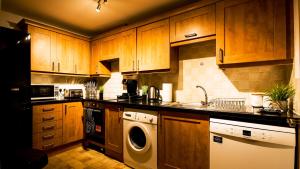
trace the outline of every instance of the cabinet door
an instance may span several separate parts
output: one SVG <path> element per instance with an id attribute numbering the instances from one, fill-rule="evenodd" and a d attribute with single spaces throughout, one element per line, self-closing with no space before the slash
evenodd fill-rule
<path id="1" fill-rule="evenodd" d="M 127 72 L 136 71 L 136 33 L 136 29 L 134 29 L 121 33 L 120 44 L 120 53 L 119 64 L 120 72 Z"/>
<path id="2" fill-rule="evenodd" d="M 76 47 L 75 43 L 76 43 L 73 38 L 62 34 L 57 34 L 57 69 L 56 71 L 60 73 L 74 73 L 74 62 L 73 58 L 75 54 L 74 52 L 74 48 Z"/>
<path id="3" fill-rule="evenodd" d="M 47 30 L 32 26 L 28 25 L 28 30 L 31 35 L 31 70 L 34 71 L 44 71 L 49 72 L 54 71 L 54 67 L 53 62 L 51 56 L 51 32 Z"/>
<path id="4" fill-rule="evenodd" d="M 84 41 L 84 40 L 77 39 L 77 48 L 75 48 L 74 61 L 74 73 L 77 74 L 89 74 L 90 56 L 90 46 L 88 41 Z"/>
<path id="5" fill-rule="evenodd" d="M 240 0 L 223 0 L 225 1 L 218 2 L 216 6 L 216 21 L 217 27 L 216 31 L 217 45 L 217 62 L 218 64 L 250 62 L 262 61 L 279 60 L 286 59 L 287 55 L 286 50 L 286 1 L 284 0 Z"/>
<path id="6" fill-rule="evenodd" d="M 169 20 L 167 19 L 165 20 L 160 21 L 140 27 L 137 30 L 137 53 L 138 71 L 144 71 L 164 69 L 169 69 L 170 67 L 170 61 L 169 26 Z"/>
<path id="7" fill-rule="evenodd" d="M 105 141 L 106 151 L 107 155 L 108 155 L 121 161 L 123 161 L 123 124 L 122 113 L 123 113 L 121 108 L 117 106 L 109 106 L 105 108 Z"/>
<path id="8" fill-rule="evenodd" d="M 182 114 L 178 112 L 174 113 L 170 112 L 163 112 L 160 118 L 160 122 L 158 132 L 158 162 L 159 168 L 164 169 L 209 169 L 209 120 L 208 116 L 195 115 L 191 115 L 186 113 Z"/>
<path id="9" fill-rule="evenodd" d="M 90 70 L 90 74 L 93 75 L 110 75 L 110 70 L 100 62 L 100 40 L 96 40 L 91 43 L 91 53 Z"/>
<path id="10" fill-rule="evenodd" d="M 75 102 L 73 103 L 67 103 L 63 104 L 64 109 L 63 116 L 63 144 L 69 143 L 72 142 L 77 141 L 83 138 L 83 121 L 82 123 L 83 110 L 82 103 L 80 102 Z"/>
<path id="11" fill-rule="evenodd" d="M 171 42 L 175 42 L 180 41 L 197 38 L 207 36 L 214 35 L 215 33 L 215 5 L 211 5 L 209 6 L 208 6 L 193 10 L 170 18 L 170 38 Z"/>
<path id="12" fill-rule="evenodd" d="M 119 58 L 120 53 L 119 46 L 120 37 L 117 33 L 117 35 L 113 35 L 102 39 L 100 41 L 100 61 L 107 60 L 109 60 Z"/>

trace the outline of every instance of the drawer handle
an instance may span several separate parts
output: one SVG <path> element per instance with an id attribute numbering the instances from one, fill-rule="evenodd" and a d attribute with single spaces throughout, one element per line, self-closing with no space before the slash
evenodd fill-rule
<path id="1" fill-rule="evenodd" d="M 52 135 L 48 135 L 41 137 L 45 140 L 46 139 L 50 139 L 54 138 L 55 135 L 54 134 Z"/>
<path id="2" fill-rule="evenodd" d="M 44 109 L 43 107 L 42 111 L 44 112 L 53 111 L 54 109 L 55 108 Z"/>
<path id="3" fill-rule="evenodd" d="M 192 33 L 190 34 L 183 35 L 186 37 L 184 38 L 189 38 L 197 36 L 197 33 Z"/>
<path id="4" fill-rule="evenodd" d="M 48 149 L 53 147 L 54 145 L 54 143 L 50 143 L 52 144 L 43 145 L 43 149 Z"/>
<path id="5" fill-rule="evenodd" d="M 50 130 L 55 128 L 55 126 L 53 125 L 51 126 L 45 126 L 41 128 L 44 130 Z"/>
<path id="6" fill-rule="evenodd" d="M 43 116 L 42 121 L 44 121 L 54 120 L 54 118 L 56 117 L 51 116 L 53 117 L 45 118 Z"/>

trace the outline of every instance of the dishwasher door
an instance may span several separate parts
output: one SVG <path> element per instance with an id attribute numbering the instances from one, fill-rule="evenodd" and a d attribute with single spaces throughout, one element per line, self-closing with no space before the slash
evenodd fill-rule
<path id="1" fill-rule="evenodd" d="M 211 119 L 210 126 L 210 169 L 294 169 L 295 163 L 295 129 L 291 128 L 273 126 L 248 123 L 216 119 Z"/>

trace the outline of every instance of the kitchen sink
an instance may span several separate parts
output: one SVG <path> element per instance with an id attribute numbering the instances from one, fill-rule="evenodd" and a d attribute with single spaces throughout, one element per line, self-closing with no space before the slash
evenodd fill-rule
<path id="1" fill-rule="evenodd" d="M 178 107 L 187 108 L 191 108 L 195 109 L 200 108 L 198 109 L 202 108 L 206 108 L 207 106 L 202 104 L 202 103 L 197 102 L 183 103 L 177 102 L 174 102 L 170 103 L 163 104 L 166 106 Z"/>

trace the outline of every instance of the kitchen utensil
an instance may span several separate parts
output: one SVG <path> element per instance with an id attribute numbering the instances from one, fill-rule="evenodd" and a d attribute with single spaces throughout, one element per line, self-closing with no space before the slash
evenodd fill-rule
<path id="1" fill-rule="evenodd" d="M 148 90 L 148 99 L 151 101 L 160 101 L 161 100 L 160 91 L 159 89 L 154 86 L 150 86 Z"/>

